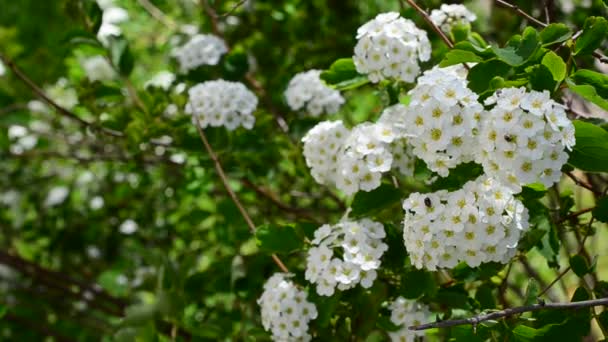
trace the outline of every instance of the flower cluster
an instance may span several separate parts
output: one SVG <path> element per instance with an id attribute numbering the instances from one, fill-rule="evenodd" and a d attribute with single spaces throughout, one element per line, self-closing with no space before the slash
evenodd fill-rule
<path id="1" fill-rule="evenodd" d="M 329 296 L 333 295 L 336 287 L 340 290 L 344 290 L 352 288 L 359 284 L 365 288 L 370 288 L 377 275 L 376 271 L 379 267 L 381 255 L 389 248 L 382 240 L 386 235 L 382 224 L 368 219 L 364 219 L 357 221 L 344 220 L 333 226 L 326 224 L 318 228 L 315 232 L 312 243 L 314 246 L 308 252 L 305 279 L 316 285 L 318 295 Z M 340 247 L 340 251 L 333 250 Z"/>
<path id="2" fill-rule="evenodd" d="M 528 228 L 528 212 L 521 202 L 513 197 L 513 193 L 509 188 L 486 176 L 483 176 L 474 181 L 467 182 L 462 189 L 451 192 L 444 190 L 425 194 L 413 193 L 402 203 L 405 211 L 404 230 L 404 240 L 406 248 L 410 255 L 412 264 L 418 268 L 433 270 L 440 268 L 452 268 L 462 260 L 472 267 L 478 267 L 481 263 L 490 261 L 506 263 L 515 253 L 519 238 L 522 232 Z"/>
<path id="3" fill-rule="evenodd" d="M 390 305 L 391 315 L 390 319 L 392 323 L 401 327 L 399 331 L 389 332 L 391 341 L 408 342 L 414 342 L 418 339 L 416 338 L 425 336 L 425 331 L 419 331 L 409 330 L 409 327 L 422 324 L 428 322 L 431 315 L 427 306 L 414 301 L 407 300 L 402 297 L 397 297 Z"/>
<path id="4" fill-rule="evenodd" d="M 308 341 L 312 338 L 308 333 L 308 328 L 309 322 L 317 317 L 317 309 L 313 303 L 307 301 L 306 294 L 303 290 L 297 288 L 294 283 L 287 279 L 293 275 L 282 273 L 276 273 L 268 279 L 264 286 L 264 292 L 257 302 L 261 307 L 261 316 L 263 325 L 266 330 L 271 332 L 273 340 L 278 341 Z"/>
<path id="5" fill-rule="evenodd" d="M 380 186 L 381 182 L 382 173 L 389 171 L 392 168 L 393 156 L 390 152 L 391 148 L 390 144 L 395 140 L 396 136 L 391 127 L 383 123 L 363 123 L 354 127 L 345 141 L 341 152 L 338 157 L 338 175 L 336 181 L 337 188 L 349 195 L 355 193 L 359 190 L 370 191 Z"/>
<path id="6" fill-rule="evenodd" d="M 100 55 L 87 58 L 81 61 L 81 65 L 84 70 L 86 75 L 90 82 L 101 81 L 101 82 L 111 80 L 115 78 L 116 74 L 113 68 L 110 64 L 107 59 Z"/>
<path id="7" fill-rule="evenodd" d="M 55 103 L 64 108 L 70 110 L 74 109 L 79 103 L 78 94 L 75 89 L 71 87 L 67 79 L 63 78 L 59 78 L 55 84 L 50 86 L 45 86 L 45 91 L 48 97 L 52 99 Z"/>
<path id="8" fill-rule="evenodd" d="M 334 185 L 337 177 L 338 159 L 339 154 L 350 131 L 344 125 L 342 121 L 322 121 L 306 133 L 302 140 L 303 144 L 303 152 L 307 165 L 311 170 L 311 174 L 317 183 L 325 185 Z"/>
<path id="9" fill-rule="evenodd" d="M 466 80 L 458 75 L 458 68 L 434 68 L 426 72 L 419 78 L 416 87 L 410 91 L 411 99 L 409 107 L 396 108 L 400 113 L 394 124 L 404 136 L 409 136 L 408 141 L 412 146 L 415 155 L 426 162 L 429 169 L 444 177 L 449 174 L 449 170 L 461 163 L 472 161 L 474 157 L 473 151 L 477 150 L 476 134 L 478 126 L 478 119 L 483 108 L 477 101 L 478 96 L 467 87 Z"/>
<path id="10" fill-rule="evenodd" d="M 440 8 L 432 10 L 430 17 L 432 22 L 442 30 L 449 33 L 454 26 L 459 25 L 466 25 L 476 20 L 477 19 L 476 15 L 468 10 L 464 5 L 458 4 L 442 4 Z"/>
<path id="11" fill-rule="evenodd" d="M 332 114 L 338 111 L 344 100 L 339 91 L 329 88 L 320 78 L 321 71 L 315 69 L 297 74 L 291 79 L 285 92 L 285 97 L 289 106 L 292 110 L 299 110 L 305 107 L 307 112 L 314 117 L 317 117 L 323 113 Z"/>
<path id="12" fill-rule="evenodd" d="M 239 125 L 251 130 L 255 122 L 255 118 L 252 113 L 257 108 L 258 98 L 241 83 L 222 80 L 220 79 L 197 84 L 188 90 L 189 100 L 186 105 L 185 112 L 192 115 L 202 127 L 213 126 L 213 127 L 224 126 L 230 130 L 235 130 Z"/>
<path id="13" fill-rule="evenodd" d="M 227 46 L 223 40 L 215 35 L 207 34 L 196 34 L 184 45 L 174 50 L 173 54 L 180 64 L 180 70 L 184 73 L 197 68 L 203 65 L 214 65 L 218 64 L 220 59 L 228 50 Z"/>
<path id="14" fill-rule="evenodd" d="M 355 54 L 353 58 L 357 71 L 363 74 L 367 74 L 370 81 L 376 83 L 384 79 L 395 79 L 407 82 L 413 82 L 420 72 L 419 62 L 430 60 L 431 47 L 426 32 L 417 28 L 413 22 L 399 16 L 398 12 L 387 12 L 379 15 L 359 28 L 356 37 L 358 41 L 354 50 Z"/>
<path id="15" fill-rule="evenodd" d="M 480 151 L 476 159 L 484 168 L 486 174 L 497 179 L 517 192 L 521 191 L 521 186 L 532 183 L 539 182 L 548 187 L 560 179 L 562 166 L 566 163 L 568 156 L 564 149 L 571 149 L 575 143 L 574 128 L 572 122 L 567 117 L 563 107 L 551 99 L 547 91 L 542 92 L 534 91 L 526 92 L 525 88 L 508 88 L 498 90 L 495 94 L 486 100 L 486 104 L 495 106 L 483 118 L 480 133 Z"/>

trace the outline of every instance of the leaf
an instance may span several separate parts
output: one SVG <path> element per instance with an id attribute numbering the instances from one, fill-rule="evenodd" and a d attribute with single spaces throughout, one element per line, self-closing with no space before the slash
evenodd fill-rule
<path id="1" fill-rule="evenodd" d="M 590 70 L 586 69 L 580 69 L 569 77 L 577 84 L 586 84 L 590 85 L 594 87 L 598 95 L 604 99 L 608 100 L 608 75 Z"/>
<path id="2" fill-rule="evenodd" d="M 573 271 L 577 276 L 582 277 L 586 274 L 589 273 L 589 266 L 586 259 L 582 256 L 577 254 L 570 258 L 569 262 L 571 267 Z"/>
<path id="3" fill-rule="evenodd" d="M 551 73 L 555 81 L 559 82 L 563 81 L 566 75 L 566 64 L 561 57 L 552 51 L 548 51 L 545 55 L 542 60 L 541 64 L 547 67 L 547 68 Z"/>
<path id="4" fill-rule="evenodd" d="M 548 46 L 554 44 L 563 42 L 570 38 L 572 34 L 571 30 L 565 24 L 561 23 L 552 23 L 546 27 L 539 33 L 539 37 L 541 41 L 543 46 Z"/>
<path id="5" fill-rule="evenodd" d="M 594 218 L 599 221 L 602 222 L 607 223 L 608 221 L 608 197 L 602 197 L 596 204 L 596 206 L 592 212 Z"/>
<path id="6" fill-rule="evenodd" d="M 579 120 L 574 120 L 576 144 L 570 154 L 568 163 L 581 170 L 591 172 L 608 172 L 608 132 L 600 127 L 590 123 Z"/>
<path id="7" fill-rule="evenodd" d="M 121 75 L 128 76 L 132 71 L 134 67 L 134 58 L 130 51 L 127 40 L 122 37 L 115 37 L 110 40 L 110 54 L 112 62 L 115 68 L 117 68 Z"/>
<path id="8" fill-rule="evenodd" d="M 574 55 L 591 54 L 595 50 L 600 47 L 608 32 L 608 23 L 604 17 L 588 17 L 585 21 L 582 33 L 576 40 L 574 51 Z"/>
<path id="9" fill-rule="evenodd" d="M 248 72 L 249 68 L 249 64 L 247 54 L 242 51 L 234 50 L 227 54 L 224 59 L 223 66 L 227 78 L 232 79 L 238 79 L 244 76 Z"/>
<path id="10" fill-rule="evenodd" d="M 101 8 L 96 1 L 89 1 L 88 4 L 88 8 L 87 15 L 91 25 L 91 31 L 95 34 L 97 34 L 102 24 L 103 18 L 103 12 Z"/>
<path id="11" fill-rule="evenodd" d="M 298 235 L 293 226 L 282 226 L 267 224 L 258 227 L 255 233 L 257 244 L 262 251 L 270 253 L 290 253 L 303 247 L 303 240 Z"/>
<path id="12" fill-rule="evenodd" d="M 519 66 L 528 61 L 528 60 L 540 46 L 538 39 L 538 32 L 533 28 L 527 27 L 524 31 L 521 37 L 516 36 L 510 40 L 505 48 L 493 47 L 492 49 L 499 59 L 511 66 Z"/>
<path id="13" fill-rule="evenodd" d="M 444 59 L 440 62 L 439 67 L 445 67 L 453 65 L 467 62 L 476 63 L 482 62 L 483 58 L 470 51 L 461 50 L 453 49 L 446 53 Z"/>
<path id="14" fill-rule="evenodd" d="M 437 290 L 437 286 L 436 282 L 431 273 L 423 270 L 412 269 L 404 274 L 401 288 L 400 293 L 406 298 L 410 299 L 414 299 L 419 298 L 426 294 L 434 294 Z"/>
<path id="15" fill-rule="evenodd" d="M 530 305 L 535 303 L 540 292 L 540 288 L 538 283 L 534 278 L 533 280 L 532 278 L 528 280 L 527 288 L 526 288 L 524 305 Z"/>
<path id="16" fill-rule="evenodd" d="M 490 309 L 496 307 L 496 297 L 493 292 L 493 287 L 487 283 L 483 283 L 477 290 L 475 295 L 475 299 L 480 303 L 481 309 Z"/>
<path id="17" fill-rule="evenodd" d="M 496 59 L 495 59 L 479 63 L 470 69 L 467 78 L 469 88 L 478 94 L 481 94 L 487 91 L 490 85 L 490 81 L 496 76 L 506 76 L 511 68 L 505 63 Z"/>
<path id="18" fill-rule="evenodd" d="M 365 192 L 361 191 L 356 194 L 351 205 L 352 210 L 350 216 L 355 217 L 370 216 L 370 214 L 375 213 L 392 206 L 400 201 L 402 197 L 401 191 L 393 186 L 385 183 L 383 183 L 377 188 L 369 192 Z"/>
<path id="19" fill-rule="evenodd" d="M 596 90 L 593 86 L 584 84 L 585 85 L 578 85 L 574 83 L 571 79 L 567 78 L 566 82 L 571 90 L 584 98 L 589 101 L 597 105 L 603 109 L 608 110 L 608 101 L 600 96 L 598 94 Z"/>
<path id="20" fill-rule="evenodd" d="M 334 85 L 342 82 L 351 80 L 361 75 L 357 71 L 352 58 L 342 58 L 335 61 L 332 64 L 329 69 L 326 70 L 321 73 L 320 78 L 330 85 Z"/>
<path id="21" fill-rule="evenodd" d="M 552 73 L 548 68 L 548 67 L 542 64 L 533 66 L 530 70 L 529 75 L 531 88 L 535 90 L 540 91 L 547 90 L 552 92 L 556 87 L 557 84 Z"/>

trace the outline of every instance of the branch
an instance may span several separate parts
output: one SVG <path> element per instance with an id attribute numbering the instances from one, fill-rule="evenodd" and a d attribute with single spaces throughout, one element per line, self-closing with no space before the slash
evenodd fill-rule
<path id="1" fill-rule="evenodd" d="M 602 192 L 593 188 L 591 185 L 579 179 L 571 172 L 566 172 L 566 175 L 570 178 L 571 178 L 573 182 L 577 185 L 582 187 L 590 191 L 595 195 L 597 196 L 601 196 Z"/>
<path id="2" fill-rule="evenodd" d="M 483 314 L 469 318 L 442 321 L 433 323 L 430 323 L 409 327 L 410 330 L 424 330 L 434 328 L 442 328 L 460 325 L 470 324 L 474 326 L 484 321 L 502 318 L 526 312 L 532 312 L 545 309 L 549 310 L 562 309 L 577 309 L 608 305 L 608 297 L 604 298 L 568 303 L 539 303 L 531 305 L 511 308 L 499 311 Z"/>
<path id="3" fill-rule="evenodd" d="M 242 216 L 245 220 L 251 233 L 255 235 L 256 228 L 251 218 L 230 186 L 229 181 L 217 156 L 215 152 L 209 143 L 200 125 L 199 121 L 195 119 L 195 126 L 207 152 L 211 158 L 214 164 L 214 166 L 220 178 L 223 185 L 232 201 L 237 207 Z M 280 259 L 274 254 L 272 254 L 272 258 L 277 265 L 283 272 L 288 273 L 289 271 Z"/>
<path id="4" fill-rule="evenodd" d="M 426 11 L 419 7 L 414 0 L 404 0 L 418 12 L 431 27 L 441 38 L 451 50 L 452 49 L 454 48 L 454 44 L 452 42 L 449 37 L 447 37 L 443 31 L 438 27 L 435 25 Z"/>
<path id="5" fill-rule="evenodd" d="M 174 21 L 163 13 L 161 10 L 148 0 L 138 0 L 139 4 L 155 19 L 171 29 L 175 29 L 176 25 Z"/>
<path id="6" fill-rule="evenodd" d="M 586 213 L 593 211 L 596 208 L 594 207 L 589 207 L 591 208 L 586 208 L 572 213 L 569 215 L 562 218 L 558 223 L 561 223 L 577 217 Z"/>

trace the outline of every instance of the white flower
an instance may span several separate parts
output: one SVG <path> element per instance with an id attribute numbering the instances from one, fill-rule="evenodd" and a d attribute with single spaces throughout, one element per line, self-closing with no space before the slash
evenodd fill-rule
<path id="1" fill-rule="evenodd" d="M 46 94 L 56 103 L 60 106 L 66 109 L 71 110 L 79 103 L 78 95 L 75 89 L 69 86 L 67 79 L 63 78 L 59 78 L 55 84 L 51 86 L 46 86 L 45 89 Z"/>
<path id="2" fill-rule="evenodd" d="M 306 299 L 306 293 L 300 289 L 289 279 L 293 275 L 284 273 L 276 273 L 268 279 L 264 286 L 264 292 L 257 301 L 261 308 L 261 316 L 264 329 L 271 332 L 273 341 L 297 341 L 301 340 L 308 341 L 311 337 L 308 332 L 308 328 L 309 322 L 317 317 L 318 313 L 315 305 Z"/>
<path id="3" fill-rule="evenodd" d="M 571 150 L 575 143 L 574 128 L 561 105 L 550 99 L 548 92 L 526 91 L 525 88 L 507 88 L 498 90 L 489 99 L 488 104 L 494 104 L 493 108 L 483 116 L 479 133 L 482 141 L 479 145 L 475 158 L 477 162 L 483 165 L 486 174 L 502 182 L 516 192 L 521 191 L 521 186 L 532 183 L 542 183 L 547 188 L 560 179 L 562 166 L 567 162 L 567 155 L 563 149 Z"/>
<path id="4" fill-rule="evenodd" d="M 6 70 L 4 65 L 0 60 L 0 76 L 3 76 L 5 74 Z"/>
<path id="5" fill-rule="evenodd" d="M 219 79 L 198 84 L 192 87 L 188 90 L 189 100 L 185 108 L 185 113 L 193 115 L 193 120 L 197 120 L 201 127 L 213 126 L 214 127 L 224 126 L 229 130 L 233 130 L 242 125 L 245 129 L 251 129 L 255 121 L 253 114 L 257 106 L 258 100 L 254 94 L 241 83 L 227 81 Z"/>
<path id="6" fill-rule="evenodd" d="M 289 106 L 293 110 L 305 109 L 308 114 L 314 117 L 318 117 L 323 113 L 332 114 L 338 111 L 341 106 L 344 102 L 344 98 L 341 96 L 339 91 L 329 88 L 320 78 L 321 71 L 315 69 L 296 74 L 290 81 L 284 95 Z"/>
<path id="7" fill-rule="evenodd" d="M 414 267 L 432 270 L 439 268 L 452 268 L 462 260 L 472 267 L 491 261 L 507 263 L 514 254 L 520 235 L 529 227 L 527 210 L 513 195 L 513 191 L 491 178 L 483 176 L 473 181 L 467 182 L 460 191 L 449 192 L 444 190 L 427 194 L 413 193 L 402 203 L 405 213 L 403 238 Z"/>
<path id="8" fill-rule="evenodd" d="M 131 219 L 127 219 L 120 225 L 119 230 L 122 234 L 129 235 L 135 233 L 138 229 L 138 225 L 135 221 Z"/>
<path id="9" fill-rule="evenodd" d="M 150 87 L 155 87 L 160 88 L 166 91 L 171 87 L 176 78 L 175 74 L 168 71 L 160 71 L 143 85 L 147 88 Z"/>
<path id="10" fill-rule="evenodd" d="M 357 32 L 358 43 L 355 47 L 353 60 L 358 72 L 364 74 L 374 83 L 387 78 L 396 79 L 412 83 L 420 71 L 419 62 L 430 60 L 430 45 L 425 31 L 418 29 L 412 21 L 402 18 L 395 12 L 381 13 L 374 19 L 361 26 Z"/>
<path id="11" fill-rule="evenodd" d="M 427 334 L 424 330 L 419 331 L 409 330 L 409 327 L 424 324 L 430 321 L 431 314 L 427 306 L 413 301 L 399 297 L 389 304 L 391 312 L 391 322 L 400 327 L 400 329 L 389 333 L 391 341 L 398 342 L 414 342 Z"/>
<path id="12" fill-rule="evenodd" d="M 100 55 L 86 58 L 80 62 L 90 82 L 101 81 L 106 81 L 114 79 L 116 75 L 115 71 L 107 60 L 107 59 Z"/>
<path id="13" fill-rule="evenodd" d="M 442 4 L 440 9 L 433 9 L 431 12 L 430 17 L 433 23 L 447 33 L 451 32 L 452 27 L 459 25 L 465 25 L 471 23 L 477 19 L 476 15 L 468 10 L 464 5 L 458 4 Z"/>
<path id="14" fill-rule="evenodd" d="M 94 196 L 89 203 L 89 205 L 92 210 L 96 210 L 101 209 L 104 205 L 104 200 L 103 198 L 99 196 Z"/>
<path id="15" fill-rule="evenodd" d="M 49 192 L 44 202 L 44 206 L 47 207 L 55 206 L 63 203 L 67 198 L 69 194 L 69 190 L 68 187 L 64 186 L 56 186 L 58 187 L 53 187 Z"/>
<path id="16" fill-rule="evenodd" d="M 203 65 L 217 65 L 224 54 L 228 52 L 228 47 L 222 39 L 212 34 L 196 34 L 184 45 L 174 50 L 171 54 L 179 61 L 181 72 L 186 73 Z"/>
<path id="17" fill-rule="evenodd" d="M 332 226 L 326 224 L 320 227 L 315 233 L 315 238 L 312 242 L 314 246 L 308 252 L 305 279 L 316 285 L 317 294 L 324 296 L 332 296 L 336 287 L 340 290 L 350 289 L 360 284 L 365 288 L 371 287 L 377 275 L 376 271 L 380 266 L 380 258 L 388 247 L 380 240 L 386 235 L 382 224 L 368 219 L 363 219 L 358 221 L 352 221 L 344 220 L 337 224 Z M 341 248 L 339 252 L 333 253 L 335 248 Z M 341 259 L 333 255 L 343 255 Z"/>

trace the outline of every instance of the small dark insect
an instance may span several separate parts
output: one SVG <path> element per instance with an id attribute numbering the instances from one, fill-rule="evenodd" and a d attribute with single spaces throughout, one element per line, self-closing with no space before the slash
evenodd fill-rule
<path id="1" fill-rule="evenodd" d="M 511 135 L 508 134 L 504 136 L 504 139 L 508 142 L 513 142 L 514 138 L 512 135 Z"/>
<path id="2" fill-rule="evenodd" d="M 431 207 L 432 206 L 432 202 L 431 202 L 430 198 L 426 197 L 424 200 L 424 202 L 427 207 Z"/>

